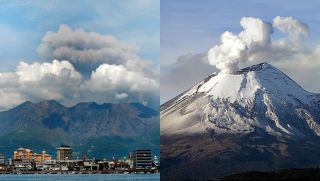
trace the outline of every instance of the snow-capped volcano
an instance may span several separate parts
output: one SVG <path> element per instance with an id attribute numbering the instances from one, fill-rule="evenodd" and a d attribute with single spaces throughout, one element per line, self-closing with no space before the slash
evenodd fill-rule
<path id="1" fill-rule="evenodd" d="M 217 74 L 213 74 L 201 82 L 165 104 L 161 106 L 161 135 L 180 134 L 191 134 L 207 132 L 211 134 L 230 133 L 228 134 L 249 133 L 255 131 L 256 128 L 261 128 L 271 135 L 300 138 L 316 135 L 320 136 L 320 96 L 306 91 L 286 75 L 276 68 L 266 62 L 260 64 L 245 68 L 233 74 L 221 73 Z"/>
<path id="2" fill-rule="evenodd" d="M 281 71 L 269 64 L 263 63 L 240 70 L 232 74 L 221 73 L 213 74 L 198 84 L 161 106 L 161 145 L 162 179 L 167 180 L 197 179 L 205 180 L 241 172 L 253 170 L 269 170 L 287 168 L 307 167 L 320 165 L 320 94 L 311 93 L 306 91 Z"/>

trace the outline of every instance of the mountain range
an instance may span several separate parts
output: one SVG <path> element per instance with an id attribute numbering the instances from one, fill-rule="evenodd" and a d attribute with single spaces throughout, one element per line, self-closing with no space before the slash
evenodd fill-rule
<path id="1" fill-rule="evenodd" d="M 278 69 L 267 63 L 261 63 L 240 70 L 233 74 L 223 73 L 214 73 L 199 83 L 161 106 L 160 121 L 162 178 L 169 180 L 194 179 L 211 179 L 252 170 L 264 171 L 277 169 L 316 166 L 320 165 L 320 94 L 312 93 L 305 90 L 289 77 Z"/>
<path id="2" fill-rule="evenodd" d="M 12 157 L 14 151 L 20 146 L 29 148 L 38 152 L 45 150 L 54 156 L 56 152 L 56 148 L 62 144 L 69 145 L 73 148 L 74 157 L 82 158 L 82 155 L 98 158 L 109 158 L 114 156 L 118 157 L 127 155 L 129 151 L 140 148 L 149 148 L 153 150 L 155 154 L 159 154 L 159 112 L 154 110 L 139 103 L 121 103 L 117 104 L 105 103 L 100 105 L 94 102 L 84 103 L 80 103 L 72 107 L 66 107 L 56 101 L 50 100 L 48 101 L 42 101 L 38 103 L 25 102 L 18 106 L 7 111 L 0 112 L 0 153 L 4 153 L 6 157 Z"/>

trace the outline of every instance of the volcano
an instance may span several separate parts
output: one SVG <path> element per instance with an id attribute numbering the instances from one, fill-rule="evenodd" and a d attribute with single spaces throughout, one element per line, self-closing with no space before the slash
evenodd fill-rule
<path id="1" fill-rule="evenodd" d="M 162 170 L 161 177 L 168 180 L 195 179 L 211 179 L 246 171 L 259 170 L 272 170 L 276 169 L 315 166 L 320 165 L 320 94 L 311 93 L 305 90 L 284 73 L 268 63 L 261 63 L 238 71 L 232 74 L 223 73 L 213 74 L 191 88 L 161 106 L 161 154 Z"/>
<path id="2" fill-rule="evenodd" d="M 153 150 L 154 154 L 159 154 L 159 112 L 136 102 L 130 103 L 117 103 L 119 104 L 108 103 L 98 104 L 94 102 L 82 102 L 70 107 L 66 107 L 58 102 L 53 100 L 45 100 L 37 103 L 27 101 L 7 111 L 0 112 L 0 151 L 7 158 L 11 158 L 14 150 L 21 146 L 40 152 L 44 150 L 55 157 L 56 148 L 62 145 L 70 145 L 73 150 L 73 156 L 81 158 L 83 155 L 100 159 L 116 156 L 125 156 L 131 151 L 138 148 L 149 148 Z"/>

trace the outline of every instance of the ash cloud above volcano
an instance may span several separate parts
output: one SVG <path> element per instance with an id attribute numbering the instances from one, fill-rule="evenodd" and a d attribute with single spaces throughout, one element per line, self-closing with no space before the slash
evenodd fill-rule
<path id="1" fill-rule="evenodd" d="M 158 105 L 159 93 L 159 69 L 148 60 L 144 60 L 138 55 L 138 51 L 134 46 L 120 41 L 110 35 L 104 35 L 94 32 L 87 32 L 81 29 L 72 29 L 66 25 L 61 25 L 57 32 L 48 31 L 43 38 L 38 50 L 39 55 L 43 57 L 43 61 L 34 62 L 30 63 L 22 61 L 17 65 L 15 71 L 0 72 L 0 110 L 9 109 L 25 101 L 57 100 L 66 105 L 71 105 L 81 102 L 95 101 L 99 103 L 108 102 L 140 102 L 150 106 Z"/>
<path id="2" fill-rule="evenodd" d="M 232 73 L 238 71 L 238 64 L 240 63 L 253 62 L 266 59 L 275 54 L 282 56 L 286 56 L 286 54 L 294 53 L 298 53 L 303 50 L 303 41 L 308 35 L 308 26 L 292 17 L 284 17 L 276 16 L 272 23 L 262 21 L 261 19 L 252 17 L 243 17 L 240 22 L 243 29 L 238 35 L 231 32 L 227 31 L 222 34 L 220 38 L 220 43 L 211 48 L 208 53 L 208 58 L 209 64 L 214 65 L 223 72 Z M 286 37 L 283 39 L 272 40 L 271 36 L 275 29 L 279 29 Z"/>
<path id="3" fill-rule="evenodd" d="M 218 43 L 214 45 L 205 52 L 190 54 L 187 57 L 183 55 L 179 58 L 173 64 L 165 66 L 165 70 L 161 76 L 161 90 L 162 94 L 161 99 L 162 103 L 171 98 L 176 94 L 190 87 L 199 81 L 203 79 L 204 76 L 212 74 L 213 72 L 232 73 L 236 72 L 243 67 L 264 62 L 268 62 L 283 71 L 295 80 L 307 90 L 313 92 L 320 92 L 320 85 L 314 82 L 320 75 L 320 46 L 319 42 L 309 43 L 309 36 L 310 28 L 308 24 L 290 16 L 287 17 L 277 16 L 268 21 L 254 17 L 242 17 L 240 20 L 240 26 L 242 29 L 237 33 L 229 31 L 225 31 L 219 38 Z M 194 71 L 199 73 L 192 73 L 192 78 L 184 79 L 184 77 L 188 77 L 190 71 Z M 186 67 L 197 67 L 197 69 L 191 69 L 186 72 Z M 177 87 L 177 82 L 184 86 Z M 200 59 L 198 55 L 201 55 Z M 174 79 L 169 77 L 175 77 Z"/>

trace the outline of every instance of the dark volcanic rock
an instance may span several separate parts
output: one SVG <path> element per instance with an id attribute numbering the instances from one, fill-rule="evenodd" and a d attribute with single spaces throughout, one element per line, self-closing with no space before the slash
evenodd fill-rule
<path id="1" fill-rule="evenodd" d="M 286 140 L 279 140 L 274 137 L 257 136 L 255 133 L 251 135 L 238 135 L 237 137 L 228 135 L 222 135 L 211 138 L 209 135 L 196 135 L 184 137 L 180 136 L 161 136 L 161 178 L 164 180 L 186 180 L 190 179 L 203 180 L 218 178 L 237 173 L 254 170 L 267 171 L 284 168 L 297 168 L 315 166 L 320 165 L 320 142 L 317 144 L 311 142 Z"/>

